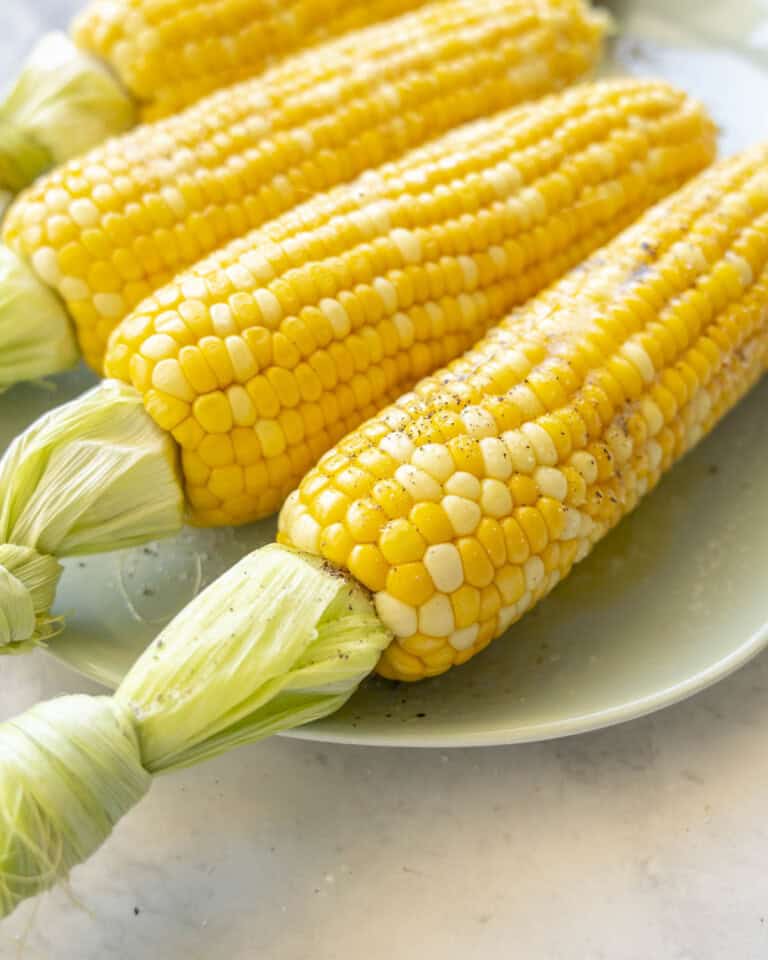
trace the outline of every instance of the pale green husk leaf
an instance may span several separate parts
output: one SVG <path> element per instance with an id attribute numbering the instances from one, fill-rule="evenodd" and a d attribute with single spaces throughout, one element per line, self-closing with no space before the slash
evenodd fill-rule
<path id="1" fill-rule="evenodd" d="M 135 105 L 129 94 L 102 63 L 78 49 L 64 33 L 51 33 L 42 38 L 28 59 L 21 73 L 0 108 L 0 187 L 14 191 L 20 190 L 48 169 L 133 126 L 137 118 Z"/>
<path id="2" fill-rule="evenodd" d="M 369 596 L 348 578 L 316 559 L 273 545 L 250 554 L 195 599 L 156 639 L 134 666 L 113 698 L 69 697 L 41 704 L 0 728 L 0 916 L 8 913 L 23 899 L 48 888 L 88 856 L 107 838 L 115 823 L 145 794 L 150 773 L 187 766 L 243 744 L 327 715 L 339 708 L 373 669 L 392 636 L 377 617 Z"/>
<path id="3" fill-rule="evenodd" d="M 124 679 L 115 696 L 135 712 L 144 766 L 154 772 L 185 766 L 231 748 L 328 715 L 342 706 L 373 668 L 392 637 L 380 621 L 367 594 L 352 581 L 317 560 L 273 544 L 247 556 L 188 605 L 157 637 Z"/>
<path id="4" fill-rule="evenodd" d="M 74 330 L 63 304 L 24 261 L 7 247 L 0 245 L 0 392 L 18 382 L 35 379 L 71 368 L 78 362 L 80 354 Z"/>
<path id="5" fill-rule="evenodd" d="M 44 415 L 13 441 L 0 461 L 0 543 L 26 547 L 49 559 L 40 583 L 41 564 L 7 568 L 32 594 L 38 632 L 24 639 L 16 628 L 13 646 L 44 638 L 45 621 L 50 622 L 48 611 L 59 572 L 59 564 L 51 558 L 115 550 L 173 534 L 182 527 L 185 500 L 177 467 L 177 451 L 171 438 L 156 426 L 144 409 L 140 395 L 132 387 L 109 379 L 75 400 Z M 18 596 L 14 584 L 6 578 L 0 582 L 0 610 L 7 619 L 19 618 Z M 0 652 L 11 652 L 8 644 L 2 646 L 0 630 Z"/>
<path id="6" fill-rule="evenodd" d="M 132 715 L 112 698 L 79 695 L 60 698 L 39 704 L 12 721 L 0 725 L 0 918 L 10 913 L 19 902 L 46 889 L 67 876 L 71 868 L 89 857 L 108 837 L 117 821 L 146 794 L 152 779 L 142 766 Z"/>
<path id="7" fill-rule="evenodd" d="M 37 645 L 43 645 L 57 632 L 58 622 L 50 613 L 62 567 L 54 557 L 44 554 L 39 554 L 32 548 L 3 543 L 0 547 L 0 653 L 23 653 Z"/>

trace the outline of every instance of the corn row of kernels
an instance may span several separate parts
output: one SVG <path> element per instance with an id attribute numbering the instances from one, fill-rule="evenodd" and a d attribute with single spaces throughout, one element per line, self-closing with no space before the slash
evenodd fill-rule
<path id="1" fill-rule="evenodd" d="M 408 680 L 438 673 L 473 656 L 549 591 L 711 425 L 763 370 L 767 332 L 763 304 L 768 285 L 768 179 L 760 170 L 768 158 L 767 149 L 719 166 L 647 216 L 581 268 L 504 322 L 479 346 L 339 444 L 303 481 L 281 513 L 281 540 L 305 550 L 331 556 L 374 592 L 378 611 L 396 637 L 380 667 L 383 674 Z"/>
<path id="2" fill-rule="evenodd" d="M 80 47 L 95 54 L 109 64 L 143 108 L 144 119 L 154 119 L 177 111 L 212 91 L 256 75 L 275 58 L 330 37 L 376 23 L 421 6 L 424 0 L 295 0 L 286 3 L 275 0 L 178 0 L 174 2 L 147 0 L 137 3 L 127 0 L 92 0 L 73 23 L 73 36 Z"/>
<path id="3" fill-rule="evenodd" d="M 415 165 L 406 159 L 314 200 L 225 249 L 163 289 L 121 325 L 110 344 L 108 374 L 130 381 L 143 393 L 149 414 L 181 444 L 188 498 L 200 523 L 241 522 L 270 512 L 297 483 L 309 462 L 399 392 L 467 348 L 494 322 L 615 233 L 638 212 L 708 161 L 712 151 L 712 127 L 700 109 L 662 85 L 625 82 L 586 87 L 543 102 L 534 113 L 513 111 L 449 137 L 451 153 L 438 143 L 418 152 Z M 660 127 L 667 131 L 665 146 L 658 146 Z M 658 150 L 673 151 L 661 165 Z M 451 164 L 436 164 L 440 155 L 451 157 Z M 564 131 L 556 120 L 571 117 Z M 565 150 L 560 139 L 579 146 Z M 413 192 L 401 197 L 400 184 Z"/>
<path id="4" fill-rule="evenodd" d="M 583 73 L 596 55 L 596 47 L 577 42 L 571 52 L 576 61 L 567 70 L 557 61 L 557 31 L 546 19 L 547 3 L 526 14 L 518 0 L 449 0 L 443 19 L 424 9 L 408 20 L 408 38 L 377 26 L 339 48 L 320 48 L 233 90 L 224 91 L 161 123 L 143 126 L 68 163 L 34 185 L 10 211 L 4 229 L 4 240 L 30 263 L 40 278 L 62 296 L 75 322 L 85 360 L 100 371 L 107 338 L 122 317 L 175 274 L 233 238 L 242 235 L 306 199 L 460 123 L 542 93 Z"/>

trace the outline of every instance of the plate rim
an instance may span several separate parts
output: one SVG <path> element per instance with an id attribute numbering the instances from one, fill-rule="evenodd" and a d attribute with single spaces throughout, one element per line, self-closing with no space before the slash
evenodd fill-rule
<path id="1" fill-rule="evenodd" d="M 297 740 L 359 746 L 454 749 L 477 747 L 508 746 L 549 741 L 605 729 L 646 716 L 682 702 L 707 689 L 736 672 L 768 648 L 768 620 L 743 643 L 712 664 L 689 677 L 661 690 L 616 706 L 559 720 L 518 726 L 502 726 L 460 734 L 421 733 L 401 727 L 396 734 L 373 734 L 356 736 L 326 728 L 323 720 L 282 732 L 278 736 Z"/>

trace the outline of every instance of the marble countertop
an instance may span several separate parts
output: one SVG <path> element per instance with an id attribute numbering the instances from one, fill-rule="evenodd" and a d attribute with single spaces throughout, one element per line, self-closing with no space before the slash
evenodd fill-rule
<path id="1" fill-rule="evenodd" d="M 438 956 L 443 960 L 571 960 L 766 960 L 768 956 L 768 753 L 768 658 L 767 653 L 717 686 L 678 706 L 633 723 L 566 740 L 507 748 L 444 751 L 344 747 L 277 739 L 237 751 L 196 769 L 158 779 L 144 802 L 124 820 L 101 851 L 73 874 L 69 885 L 24 906 L 0 926 L 0 958 L 31 960 L 306 960 L 420 960 Z M 0 720 L 58 693 L 94 688 L 42 653 L 25 658 L 0 658 Z M 0 71 L 11 76 L 23 51 L 44 26 L 64 25 L 78 0 L 2 0 Z"/>

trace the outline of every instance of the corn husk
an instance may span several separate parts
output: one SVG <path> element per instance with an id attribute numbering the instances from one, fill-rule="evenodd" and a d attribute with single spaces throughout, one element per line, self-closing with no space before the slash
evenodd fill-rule
<path id="1" fill-rule="evenodd" d="M 139 393 L 118 381 L 105 381 L 81 397 L 44 415 L 13 441 L 0 462 L 0 543 L 28 548 L 48 562 L 7 565 L 0 551 L 0 563 L 29 591 L 36 614 L 36 629 L 26 638 L 19 629 L 22 602 L 15 584 L 6 577 L 0 580 L 0 617 L 17 624 L 9 634 L 15 639 L 0 645 L 0 652 L 11 652 L 44 641 L 50 626 L 49 608 L 59 573 L 57 558 L 115 550 L 176 533 L 183 523 L 184 498 L 177 462 L 177 451 L 171 438 L 157 427 L 145 411 Z"/>
<path id="2" fill-rule="evenodd" d="M 0 918 L 11 912 L 19 902 L 46 889 L 67 876 L 71 868 L 91 855 L 110 834 L 116 822 L 146 793 L 152 780 L 141 764 L 133 717 L 113 698 L 77 695 L 60 698 L 38 705 L 0 728 Z"/>
<path id="3" fill-rule="evenodd" d="M 27 264 L 7 247 L 0 245 L 0 392 L 16 383 L 35 379 L 71 368 L 78 362 L 80 354 L 74 330 L 63 304 L 55 293 L 44 284 Z"/>
<path id="4" fill-rule="evenodd" d="M 373 669 L 392 636 L 377 617 L 368 594 L 341 573 L 314 559 L 272 544 L 246 557 L 196 598 L 162 632 L 131 669 L 113 698 L 68 697 L 38 706 L 11 723 L 0 726 L 0 916 L 10 912 L 19 901 L 55 884 L 102 843 L 116 822 L 146 792 L 149 774 L 187 766 L 244 744 L 330 714 L 340 707 Z"/>
<path id="5" fill-rule="evenodd" d="M 64 33 L 52 33 L 43 37 L 33 51 L 0 108 L 0 187 L 16 193 L 50 168 L 131 127 L 136 121 L 136 108 L 129 94 L 103 64 L 78 49 Z"/>
<path id="6" fill-rule="evenodd" d="M 155 640 L 125 678 L 115 696 L 135 712 L 145 767 L 154 772 L 186 766 L 231 748 L 332 713 L 342 705 L 374 667 L 390 639 L 364 590 L 322 562 L 273 544 L 247 556 L 189 604 Z"/>

